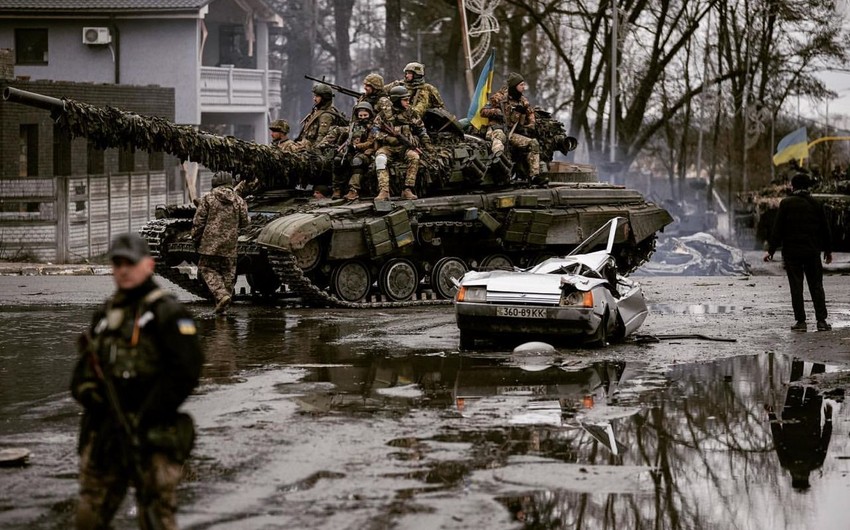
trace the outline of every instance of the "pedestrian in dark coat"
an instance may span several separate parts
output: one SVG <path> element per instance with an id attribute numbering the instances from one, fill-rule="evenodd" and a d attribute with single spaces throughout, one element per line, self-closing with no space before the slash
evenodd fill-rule
<path id="1" fill-rule="evenodd" d="M 824 262 L 828 264 L 832 262 L 830 229 L 826 217 L 823 206 L 812 197 L 809 188 L 812 181 L 806 173 L 799 173 L 791 179 L 792 194 L 781 201 L 770 238 L 767 252 L 764 257 L 764 261 L 771 261 L 776 250 L 781 248 L 784 265 L 788 278 L 794 315 L 796 322 L 791 330 L 802 332 L 807 331 L 806 315 L 803 296 L 803 284 L 805 276 L 814 307 L 818 331 L 828 331 L 832 328 L 827 322 L 827 313 L 823 281 L 823 269 L 820 255 L 823 251 Z"/>
<path id="2" fill-rule="evenodd" d="M 237 246 L 239 230 L 249 224 L 246 201 L 234 191 L 232 176 L 227 172 L 219 172 L 212 176 L 213 189 L 201 198 L 193 220 L 192 237 L 200 255 L 198 266 L 198 272 L 215 298 L 215 313 L 223 313 L 230 303 L 236 277 L 237 257 Z"/>
<path id="3" fill-rule="evenodd" d="M 182 304 L 157 286 L 153 279 L 154 263 L 145 240 L 134 233 L 115 237 L 110 249 L 116 293 L 94 314 L 91 326 L 79 339 L 80 358 L 74 370 L 71 385 L 72 396 L 84 407 L 79 438 L 80 472 L 79 476 L 80 490 L 76 524 L 77 529 L 108 529 L 131 484 L 135 486 L 140 528 L 176 529 L 177 485 L 183 474 L 183 465 L 194 444 L 194 429 L 191 417 L 177 410 L 197 385 L 204 362 L 193 318 Z"/>

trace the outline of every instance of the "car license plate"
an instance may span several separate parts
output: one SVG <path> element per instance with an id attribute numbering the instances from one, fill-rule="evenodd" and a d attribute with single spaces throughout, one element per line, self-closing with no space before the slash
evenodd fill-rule
<path id="1" fill-rule="evenodd" d="M 497 386 L 497 394 L 500 395 L 527 396 L 527 395 L 538 396 L 547 395 L 547 389 L 545 385 L 513 385 L 509 386 Z"/>
<path id="2" fill-rule="evenodd" d="M 506 307 L 496 307 L 496 316 L 520 318 L 546 318 L 546 308 Z"/>

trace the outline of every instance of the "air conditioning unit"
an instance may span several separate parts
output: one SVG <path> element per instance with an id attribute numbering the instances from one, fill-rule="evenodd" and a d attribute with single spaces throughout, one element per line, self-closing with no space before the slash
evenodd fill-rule
<path id="1" fill-rule="evenodd" d="M 87 45 L 103 45 L 111 43 L 112 39 L 108 27 L 82 27 L 82 42 Z"/>

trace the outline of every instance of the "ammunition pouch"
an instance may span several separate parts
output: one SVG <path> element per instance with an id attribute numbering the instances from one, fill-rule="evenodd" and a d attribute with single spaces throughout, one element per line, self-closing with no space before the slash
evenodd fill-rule
<path id="1" fill-rule="evenodd" d="M 178 463 L 182 463 L 187 460 L 195 442 L 195 427 L 191 416 L 185 413 L 178 413 L 172 422 L 154 426 L 148 429 L 145 437 L 147 448 L 152 451 L 165 453 Z"/>

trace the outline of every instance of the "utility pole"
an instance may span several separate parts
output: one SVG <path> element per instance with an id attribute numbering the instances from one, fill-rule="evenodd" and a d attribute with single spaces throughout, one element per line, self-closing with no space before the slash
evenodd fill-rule
<path id="1" fill-rule="evenodd" d="M 462 35 L 463 47 L 465 59 L 465 70 L 468 93 L 470 101 L 474 95 L 475 86 L 473 79 L 471 59 L 471 52 L 468 31 L 466 12 L 465 4 L 465 0 L 458 0 L 458 6 L 460 17 Z"/>

